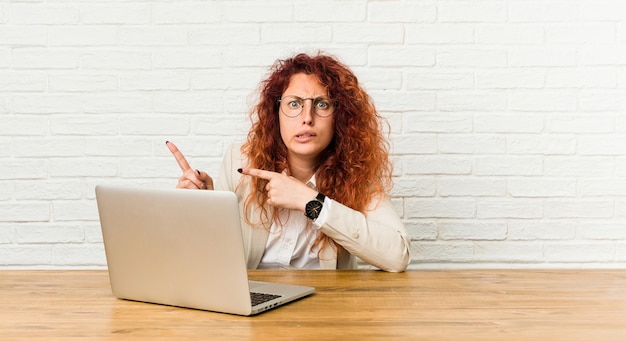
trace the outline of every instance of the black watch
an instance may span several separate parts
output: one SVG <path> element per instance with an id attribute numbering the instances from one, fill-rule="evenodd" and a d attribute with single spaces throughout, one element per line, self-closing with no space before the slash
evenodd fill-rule
<path id="1" fill-rule="evenodd" d="M 305 216 L 309 219 L 313 221 L 317 219 L 323 207 L 323 202 L 324 204 L 325 197 L 323 194 L 319 193 L 318 194 L 315 199 L 312 200 L 307 203 L 305 207 Z"/>

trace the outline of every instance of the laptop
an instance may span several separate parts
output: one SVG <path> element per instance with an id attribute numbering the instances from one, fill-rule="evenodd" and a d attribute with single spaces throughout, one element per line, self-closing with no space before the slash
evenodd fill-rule
<path id="1" fill-rule="evenodd" d="M 248 281 L 238 201 L 234 192 L 126 187 L 111 185 L 98 185 L 95 190 L 112 293 L 118 298 L 122 299 L 241 315 L 253 315 L 314 293 L 314 287 L 254 281 Z M 260 296 L 262 303 L 256 302 Z"/>

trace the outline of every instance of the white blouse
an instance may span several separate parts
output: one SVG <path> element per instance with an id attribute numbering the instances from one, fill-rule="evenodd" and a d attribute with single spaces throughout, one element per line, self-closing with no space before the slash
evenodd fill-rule
<path id="1" fill-rule="evenodd" d="M 265 250 L 258 268 L 261 269 L 320 269 L 320 264 L 318 254 L 319 248 L 312 246 L 319 234 L 319 228 L 323 225 L 326 220 L 327 212 L 332 201 L 330 200 L 325 200 L 324 205 L 317 219 L 313 222 L 306 217 L 303 212 L 297 210 L 279 209 L 278 213 L 280 219 L 272 224 L 266 245 Z M 315 175 L 305 184 L 310 187 L 316 190 Z"/>

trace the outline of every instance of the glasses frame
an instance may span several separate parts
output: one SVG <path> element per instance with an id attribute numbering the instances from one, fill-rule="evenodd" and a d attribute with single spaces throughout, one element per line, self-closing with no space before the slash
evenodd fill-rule
<path id="1" fill-rule="evenodd" d="M 336 109 L 337 105 L 337 101 L 324 96 L 320 96 L 313 98 L 302 98 L 294 95 L 290 95 L 278 99 L 277 102 L 280 112 L 287 117 L 291 118 L 295 118 L 301 115 L 304 109 L 304 104 L 306 100 L 311 100 L 311 104 L 313 113 L 319 117 L 328 117 L 333 115 Z M 286 98 L 294 98 L 294 99 L 302 102 L 302 105 L 298 114 L 294 115 L 288 115 L 282 108 L 282 101 Z M 328 115 L 320 115 L 317 110 L 316 103 L 320 103 L 318 102 L 322 100 L 327 101 L 332 107 L 332 109 Z"/>

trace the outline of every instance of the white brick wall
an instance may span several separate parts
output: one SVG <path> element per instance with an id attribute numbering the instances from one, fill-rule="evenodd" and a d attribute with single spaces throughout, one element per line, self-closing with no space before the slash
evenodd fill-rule
<path id="1" fill-rule="evenodd" d="M 216 175 L 223 151 L 231 141 L 244 137 L 248 127 L 246 112 L 255 99 L 254 89 L 274 60 L 297 52 L 323 50 L 337 55 L 356 72 L 391 125 L 395 182 L 392 202 L 402 216 L 413 241 L 413 268 L 496 267 L 622 267 L 626 265 L 626 2 L 622 0 L 470 0 L 228 1 L 19 1 L 0 1 L 0 268 L 92 268 L 106 265 L 93 190 L 97 183 L 120 183 L 173 188 L 180 171 L 164 145 L 165 140 L 175 141 L 195 166 Z"/>

